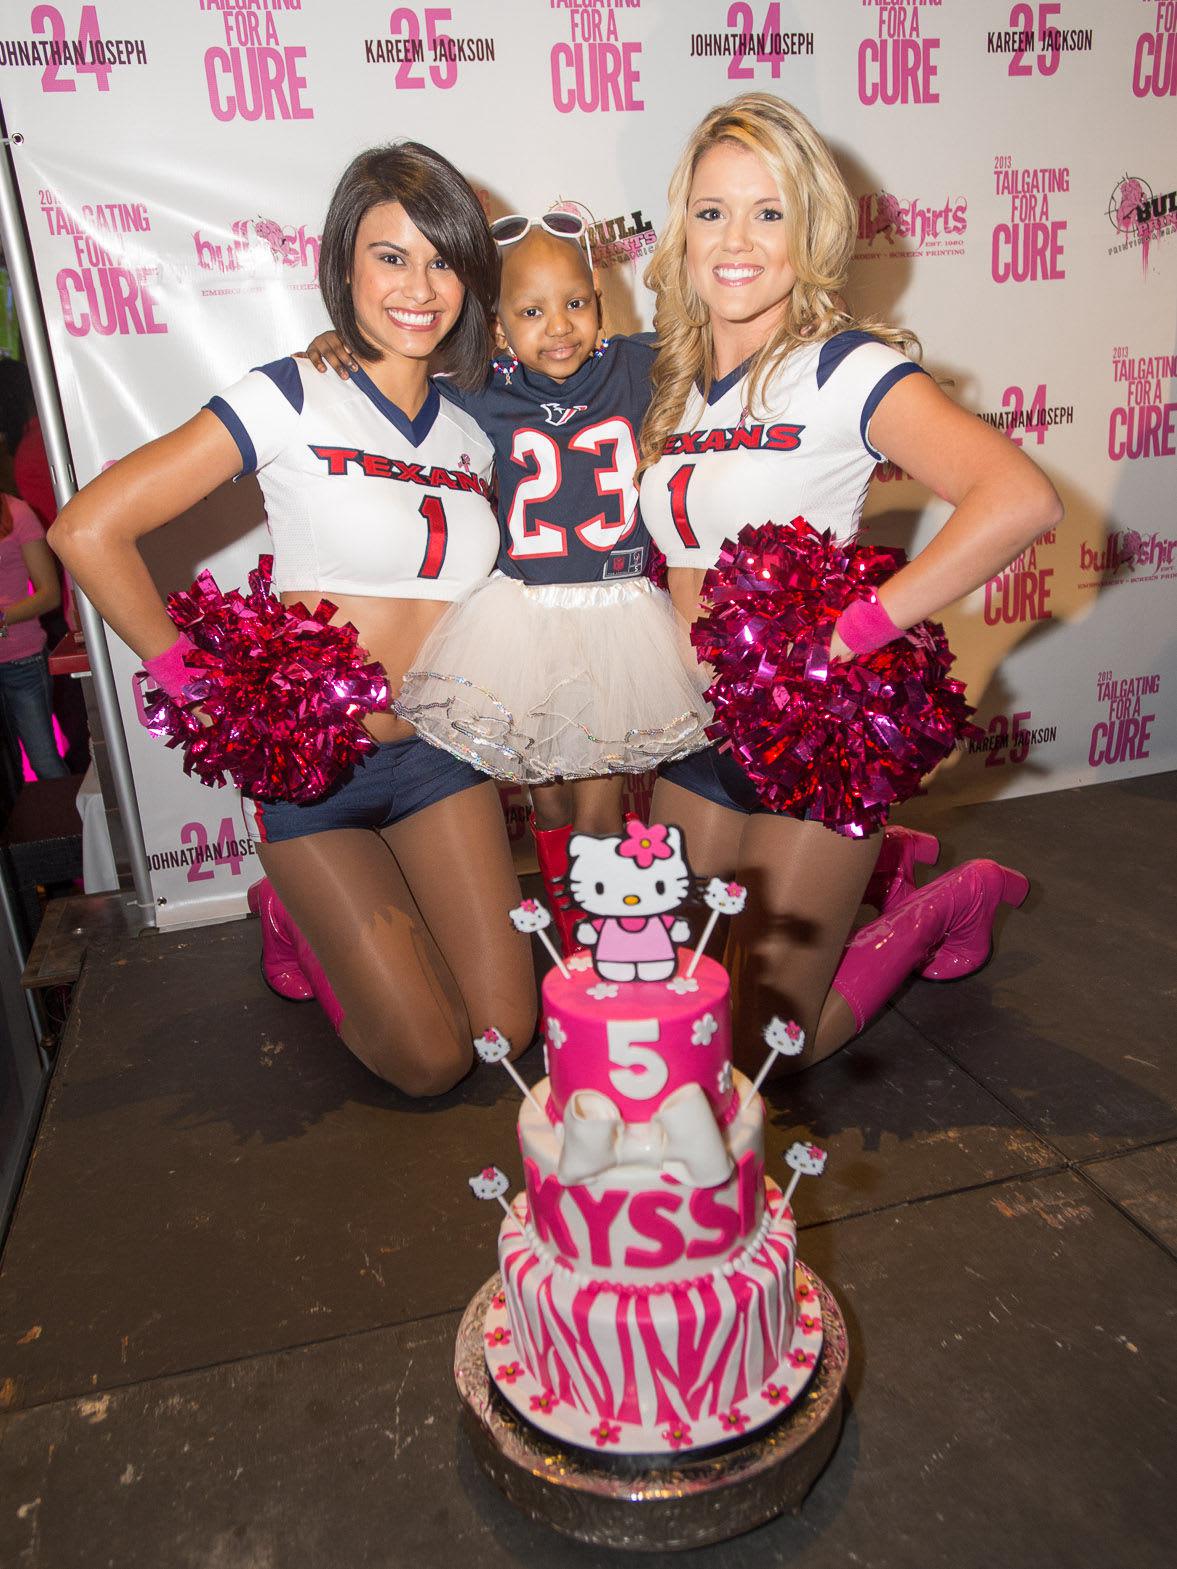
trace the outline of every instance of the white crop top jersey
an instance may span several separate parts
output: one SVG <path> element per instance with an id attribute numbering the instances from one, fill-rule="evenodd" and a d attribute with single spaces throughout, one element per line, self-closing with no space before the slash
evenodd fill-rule
<path id="1" fill-rule="evenodd" d="M 904 376 L 922 373 L 916 364 L 864 331 L 849 331 L 792 352 L 766 386 L 762 409 L 748 411 L 747 363 L 713 384 L 706 403 L 696 386 L 687 401 L 681 430 L 667 439 L 663 457 L 643 474 L 640 495 L 642 520 L 670 567 L 712 567 L 725 539 L 734 539 L 746 524 L 785 523 L 800 514 L 820 532 L 828 528 L 841 541 L 855 534 L 872 474 L 882 455 L 869 443 L 869 420 L 887 391 Z"/>
<path id="2" fill-rule="evenodd" d="M 473 420 L 430 386 L 423 407 L 412 421 L 381 393 L 362 369 L 346 380 L 317 373 L 306 360 L 287 358 L 253 370 L 205 406 L 225 424 L 239 448 L 243 473 L 258 473 L 273 544 L 275 591 L 310 590 L 396 598 L 452 600 L 491 572 L 498 549 L 499 531 L 491 502 L 492 446 Z"/>

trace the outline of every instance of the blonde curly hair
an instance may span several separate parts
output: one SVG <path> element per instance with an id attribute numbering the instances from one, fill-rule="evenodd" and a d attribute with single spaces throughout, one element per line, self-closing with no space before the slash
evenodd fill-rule
<path id="1" fill-rule="evenodd" d="M 848 328 L 864 328 L 906 353 L 918 354 L 918 340 L 906 332 L 851 316 L 839 296 L 846 283 L 857 227 L 856 206 L 824 140 L 797 108 L 769 93 L 748 93 L 713 109 L 690 136 L 669 184 L 667 219 L 643 278 L 655 295 L 656 358 L 651 373 L 653 396 L 642 425 L 639 475 L 662 455 L 666 439 L 678 428 L 690 391 L 697 381 L 706 397 L 713 378 L 713 344 L 708 311 L 690 281 L 686 260 L 686 232 L 689 195 L 696 167 L 704 154 L 718 143 L 730 142 L 749 149 L 764 163 L 782 195 L 789 256 L 797 277 L 780 324 L 754 356 L 749 381 L 749 412 L 759 407 L 768 380 L 790 352 L 804 343 L 820 341 Z"/>

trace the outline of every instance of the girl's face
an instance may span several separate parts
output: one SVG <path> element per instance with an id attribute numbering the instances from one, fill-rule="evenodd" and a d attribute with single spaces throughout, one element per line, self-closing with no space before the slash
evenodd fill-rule
<path id="1" fill-rule="evenodd" d="M 399 202 L 387 202 L 370 208 L 358 226 L 351 279 L 352 298 L 358 324 L 367 339 L 384 355 L 426 361 L 458 321 L 465 297 L 465 286 L 418 229 Z"/>
<path id="2" fill-rule="evenodd" d="M 755 153 L 736 142 L 719 142 L 708 150 L 696 165 L 688 200 L 685 257 L 690 281 L 707 308 L 716 338 L 737 338 L 747 357 L 763 344 L 781 322 L 797 277 L 789 256 L 783 197 L 764 163 Z"/>
<path id="3" fill-rule="evenodd" d="M 534 232 L 504 251 L 502 280 L 498 316 L 500 330 L 508 347 L 526 368 L 561 382 L 567 379 L 585 363 L 597 344 L 600 326 L 598 303 L 585 259 L 571 243 Z"/>

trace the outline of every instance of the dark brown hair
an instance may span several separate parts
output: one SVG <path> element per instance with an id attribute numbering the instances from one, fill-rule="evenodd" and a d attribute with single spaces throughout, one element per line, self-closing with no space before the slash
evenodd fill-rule
<path id="1" fill-rule="evenodd" d="M 328 209 L 322 240 L 319 274 L 320 292 L 336 332 L 361 360 L 379 360 L 380 352 L 362 335 L 356 318 L 351 288 L 356 238 L 360 224 L 369 209 L 386 202 L 399 202 L 420 232 L 459 278 L 467 291 L 459 319 L 443 342 L 444 365 L 461 388 L 472 389 L 484 381 L 491 352 L 490 323 L 499 286 L 499 260 L 482 207 L 468 182 L 446 158 L 422 144 L 407 141 L 362 152 L 352 161 L 336 186 Z"/>

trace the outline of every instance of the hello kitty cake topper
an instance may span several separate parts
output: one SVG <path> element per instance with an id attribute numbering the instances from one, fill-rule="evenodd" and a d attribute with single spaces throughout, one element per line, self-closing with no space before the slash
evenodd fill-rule
<path id="1" fill-rule="evenodd" d="M 661 824 L 647 825 L 631 818 L 622 835 L 598 837 L 577 833 L 569 842 L 569 887 L 573 900 L 585 917 L 577 927 L 577 939 L 591 950 L 594 969 L 604 983 L 670 981 L 677 969 L 676 945 L 690 940 L 690 926 L 677 913 L 690 892 L 691 874 L 683 853 L 681 830 Z"/>

